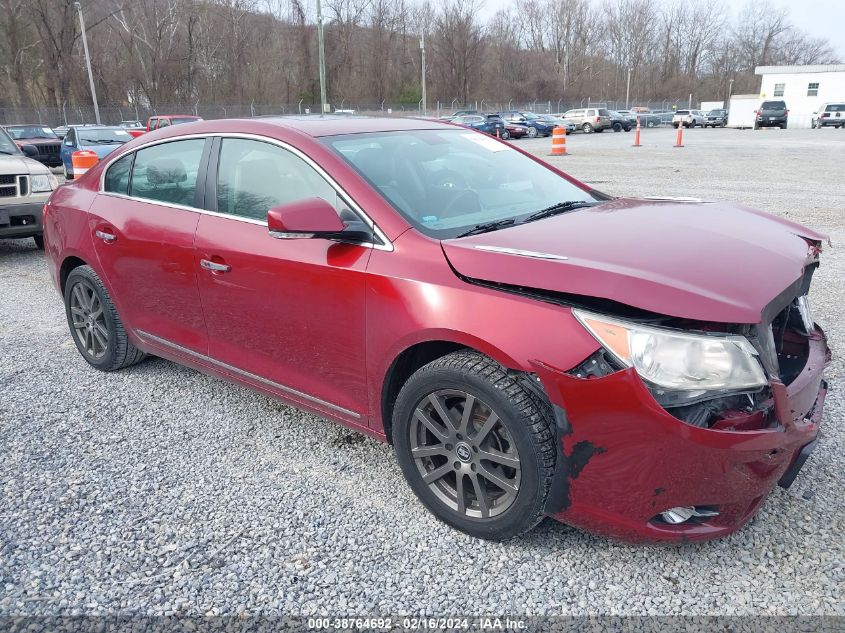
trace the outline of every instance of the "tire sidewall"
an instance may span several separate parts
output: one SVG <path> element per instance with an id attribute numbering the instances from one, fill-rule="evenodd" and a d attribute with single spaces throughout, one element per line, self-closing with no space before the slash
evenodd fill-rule
<path id="1" fill-rule="evenodd" d="M 88 363 L 98 369 L 107 369 L 114 366 L 116 350 L 116 328 L 114 320 L 114 313 L 110 299 L 95 276 L 85 266 L 72 270 L 66 281 L 64 296 L 66 315 L 72 338 L 79 352 Z M 70 299 L 73 287 L 83 280 L 92 287 L 97 295 L 103 310 L 104 318 L 109 334 L 108 350 L 100 359 L 92 358 L 82 346 L 74 328 L 71 312 Z"/>
<path id="2" fill-rule="evenodd" d="M 515 410 L 511 402 L 482 378 L 469 372 L 439 368 L 414 375 L 402 389 L 397 399 L 393 416 L 393 439 L 398 462 L 409 485 L 426 508 L 445 523 L 479 538 L 492 539 L 509 538 L 530 528 L 536 521 L 538 497 L 542 494 L 545 499 L 545 491 L 540 491 L 542 460 L 541 450 L 526 427 L 525 422 L 516 418 Z M 466 391 L 481 399 L 497 413 L 513 439 L 520 457 L 521 465 L 520 489 L 514 502 L 504 514 L 488 519 L 474 519 L 461 516 L 441 503 L 422 480 L 410 452 L 410 437 L 411 421 L 415 407 L 427 394 L 442 389 L 458 389 Z"/>

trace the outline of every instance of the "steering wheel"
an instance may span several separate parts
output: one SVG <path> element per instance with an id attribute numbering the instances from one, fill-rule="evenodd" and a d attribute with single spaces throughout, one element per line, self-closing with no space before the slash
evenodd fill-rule
<path id="1" fill-rule="evenodd" d="M 442 189 L 463 190 L 468 189 L 468 184 L 464 176 L 453 170 L 442 170 L 436 174 L 432 186 Z"/>

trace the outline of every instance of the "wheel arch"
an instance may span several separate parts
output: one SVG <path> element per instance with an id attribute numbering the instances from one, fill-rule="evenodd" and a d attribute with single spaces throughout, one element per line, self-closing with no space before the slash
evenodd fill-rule
<path id="1" fill-rule="evenodd" d="M 430 362 L 456 351 L 466 349 L 485 355 L 509 369 L 515 369 L 517 364 L 514 360 L 499 350 L 492 348 L 489 344 L 471 337 L 448 336 L 442 334 L 437 337 L 415 342 L 404 347 L 393 359 L 383 377 L 381 385 L 380 410 L 384 433 L 388 443 L 392 445 L 393 408 L 401 388 L 416 371 Z"/>
<path id="2" fill-rule="evenodd" d="M 88 263 L 79 257 L 74 255 L 66 257 L 61 263 L 59 274 L 60 291 L 64 294 L 67 279 L 73 269 L 83 266 L 88 265 Z"/>

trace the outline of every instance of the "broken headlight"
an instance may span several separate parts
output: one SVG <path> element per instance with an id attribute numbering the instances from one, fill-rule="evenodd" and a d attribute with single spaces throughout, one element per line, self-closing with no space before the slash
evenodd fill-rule
<path id="1" fill-rule="evenodd" d="M 607 317 L 574 309 L 574 315 L 609 353 L 625 366 L 635 368 L 660 403 L 665 406 L 681 405 L 728 392 L 753 392 L 766 385 L 767 381 L 755 349 L 744 336 L 719 334 L 694 334 L 676 330 L 653 327 Z"/>

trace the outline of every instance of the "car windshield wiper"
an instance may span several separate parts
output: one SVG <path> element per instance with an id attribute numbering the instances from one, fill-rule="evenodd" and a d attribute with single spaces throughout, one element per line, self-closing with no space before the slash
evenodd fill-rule
<path id="1" fill-rule="evenodd" d="M 580 208 L 592 206 L 597 202 L 579 201 L 566 201 L 558 203 L 537 211 L 526 217 L 521 223 L 529 222 L 552 216 L 557 214 Z"/>
<path id="2" fill-rule="evenodd" d="M 458 238 L 493 231 L 506 226 L 513 225 L 516 221 L 512 218 L 507 218 L 505 219 L 478 224 L 474 226 L 466 231 L 454 237 Z"/>

